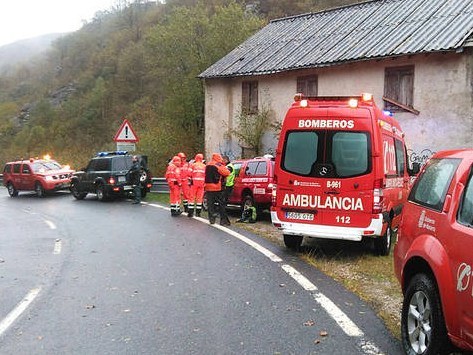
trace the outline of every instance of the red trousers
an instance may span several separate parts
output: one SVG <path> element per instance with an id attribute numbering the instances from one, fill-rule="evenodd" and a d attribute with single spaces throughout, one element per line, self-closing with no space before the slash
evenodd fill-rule
<path id="1" fill-rule="evenodd" d="M 181 194 L 180 196 L 181 187 L 172 183 L 168 184 L 170 191 L 170 204 L 171 206 L 176 205 L 180 206 L 181 200 Z"/>
<path id="2" fill-rule="evenodd" d="M 197 205 L 202 205 L 204 194 L 204 186 L 202 185 L 200 186 L 196 185 L 192 185 L 190 190 L 191 192 L 189 201 L 190 205 L 193 205 L 194 201 L 195 201 Z"/>

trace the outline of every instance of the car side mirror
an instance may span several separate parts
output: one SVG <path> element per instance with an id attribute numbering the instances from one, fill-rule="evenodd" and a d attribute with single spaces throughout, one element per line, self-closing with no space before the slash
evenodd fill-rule
<path id="1" fill-rule="evenodd" d="M 412 163 L 412 169 L 408 168 L 408 175 L 410 176 L 414 176 L 418 174 L 420 170 L 421 166 L 421 164 L 417 162 L 413 162 L 415 163 Z"/>

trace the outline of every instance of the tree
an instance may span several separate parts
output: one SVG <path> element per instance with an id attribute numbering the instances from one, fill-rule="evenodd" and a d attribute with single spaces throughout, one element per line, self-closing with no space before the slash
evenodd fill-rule
<path id="1" fill-rule="evenodd" d="M 149 71 L 155 81 L 161 84 L 156 93 L 156 100 L 162 103 L 159 110 L 163 119 L 173 121 L 177 129 L 175 134 L 180 136 L 181 146 L 189 151 L 203 151 L 204 103 L 204 96 L 203 83 L 196 77 L 209 66 L 239 44 L 265 23 L 255 16 L 246 14 L 243 7 L 232 1 L 229 5 L 212 7 L 205 6 L 202 1 L 193 7 L 177 7 L 168 16 L 165 21 L 155 26 L 148 32 L 146 40 L 146 60 Z"/>

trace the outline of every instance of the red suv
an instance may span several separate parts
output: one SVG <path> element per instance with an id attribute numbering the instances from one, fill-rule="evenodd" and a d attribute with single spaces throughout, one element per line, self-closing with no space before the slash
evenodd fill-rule
<path id="1" fill-rule="evenodd" d="M 273 185 L 274 169 L 274 158 L 270 155 L 264 155 L 266 156 L 249 159 L 231 161 L 235 171 L 235 180 L 234 189 L 228 200 L 228 204 L 233 205 L 238 205 L 244 208 L 244 206 L 255 206 L 259 212 L 269 208 L 271 204 L 271 197 Z M 203 205 L 206 206 L 206 200 Z"/>
<path id="2" fill-rule="evenodd" d="M 61 190 L 68 190 L 70 186 L 71 177 L 74 171 L 68 166 L 62 166 L 57 162 L 46 157 L 45 159 L 33 159 L 11 162 L 6 163 L 3 170 L 3 183 L 7 188 L 8 192 L 11 197 L 16 197 L 19 191 L 35 191 L 37 195 L 41 197 L 46 193 Z"/>
<path id="3" fill-rule="evenodd" d="M 473 159 L 473 149 L 438 152 L 427 163 L 415 181 L 403 210 L 398 233 L 398 240 L 394 249 L 394 265 L 396 275 L 400 282 L 404 296 L 401 321 L 401 335 L 403 348 L 407 354 L 448 354 L 452 345 L 473 352 Z"/>

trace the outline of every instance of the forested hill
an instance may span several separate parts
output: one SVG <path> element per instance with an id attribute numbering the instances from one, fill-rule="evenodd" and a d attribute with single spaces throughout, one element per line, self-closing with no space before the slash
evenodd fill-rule
<path id="1" fill-rule="evenodd" d="M 270 19 L 314 11 L 347 4 L 355 0 L 255 0 L 251 1 L 221 0 L 167 0 L 166 4 L 137 0 L 133 2 L 120 0 L 111 10 L 98 13 L 78 31 L 56 40 L 44 59 L 38 58 L 11 66 L 0 74 L 0 167 L 6 161 L 49 153 L 61 162 L 70 164 L 77 169 L 84 165 L 97 150 L 115 150 L 114 136 L 124 117 L 129 119 L 140 140 L 137 146 L 138 151 L 149 156 L 149 163 L 155 175 L 162 175 L 168 158 L 180 151 L 186 152 L 189 156 L 203 151 L 204 103 L 203 86 L 197 75 L 265 25 Z"/>

